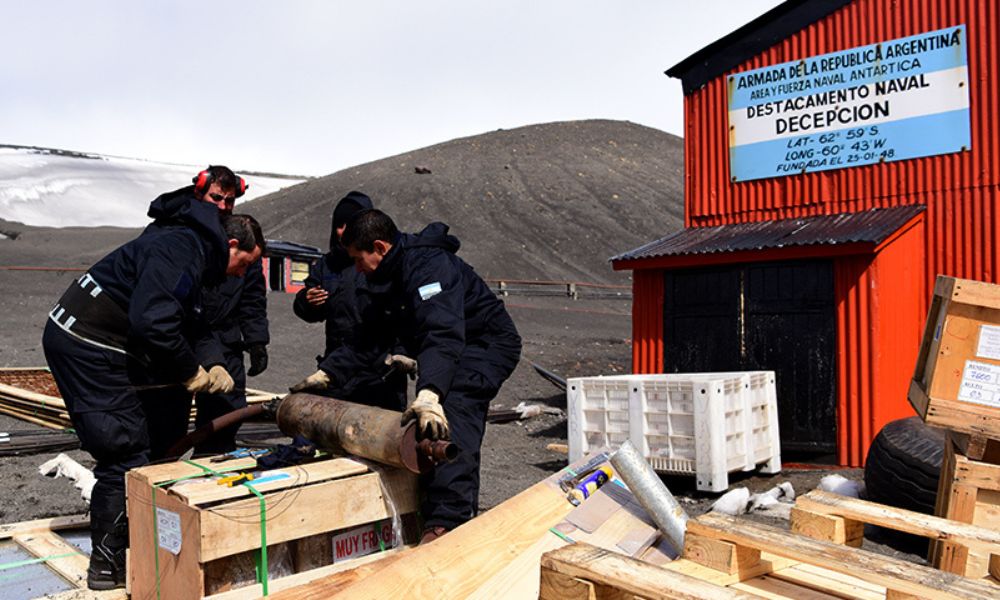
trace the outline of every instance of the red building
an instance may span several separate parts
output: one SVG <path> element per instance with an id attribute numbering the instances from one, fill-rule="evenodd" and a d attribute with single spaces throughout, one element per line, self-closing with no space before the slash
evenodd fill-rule
<path id="1" fill-rule="evenodd" d="M 783 449 L 835 453 L 839 464 L 861 466 L 872 438 L 886 421 L 914 414 L 906 400 L 935 274 L 997 282 L 1000 157 L 996 123 L 1000 116 L 998 3 L 984 0 L 788 1 L 666 71 L 682 81 L 685 97 L 685 230 L 612 258 L 615 270 L 633 270 L 633 370 L 637 373 L 769 369 L 777 371 Z"/>

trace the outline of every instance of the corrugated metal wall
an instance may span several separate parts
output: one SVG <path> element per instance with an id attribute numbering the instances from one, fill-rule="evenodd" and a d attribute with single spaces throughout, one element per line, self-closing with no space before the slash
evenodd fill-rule
<path id="1" fill-rule="evenodd" d="M 905 395 L 934 279 L 938 273 L 994 282 L 1000 278 L 1000 137 L 995 124 L 1000 117 L 999 31 L 1000 4 L 992 0 L 857 0 L 711 82 L 685 98 L 686 226 L 693 227 L 839 213 L 920 203 L 929 208 L 923 223 L 876 257 L 839 258 L 836 262 L 838 329 L 838 385 L 839 453 L 841 464 L 860 465 L 871 439 L 883 423 L 905 412 Z M 741 183 L 730 183 L 726 76 L 734 73 L 958 25 L 967 25 L 972 149 L 961 153 Z M 656 321 L 651 313 L 662 304 L 662 270 L 635 271 L 634 340 L 634 371 L 651 372 L 662 371 L 662 313 Z"/>

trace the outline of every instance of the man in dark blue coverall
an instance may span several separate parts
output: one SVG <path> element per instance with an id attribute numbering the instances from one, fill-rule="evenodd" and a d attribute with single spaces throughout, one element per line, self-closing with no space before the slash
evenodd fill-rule
<path id="1" fill-rule="evenodd" d="M 108 254 L 71 285 L 50 313 L 42 338 L 45 355 L 82 446 L 96 461 L 91 507 L 92 552 L 88 572 L 88 588 L 107 589 L 124 586 L 125 549 L 128 541 L 124 481 L 124 473 L 158 458 L 186 432 L 190 402 L 177 405 L 161 402 L 154 388 L 170 385 L 182 386 L 189 393 L 230 389 L 233 381 L 220 365 L 208 371 L 198 362 L 186 331 L 200 310 L 199 290 L 204 282 L 219 281 L 227 274 L 238 275 L 259 258 L 265 242 L 258 223 L 246 215 L 233 215 L 220 222 L 218 208 L 195 198 L 189 189 L 162 195 L 151 204 L 149 213 L 154 220 L 139 237 Z"/>
<path id="2" fill-rule="evenodd" d="M 371 198 L 360 192 L 351 190 L 333 209 L 329 251 L 311 267 L 303 289 L 296 294 L 293 309 L 298 317 L 307 322 L 325 321 L 325 351 L 317 360 L 318 364 L 360 332 L 361 312 L 359 305 L 366 303 L 365 276 L 355 268 L 354 261 L 340 243 L 347 221 L 360 211 L 372 208 Z M 405 362 L 404 358 L 389 354 L 388 365 L 384 358 L 369 367 L 354 371 L 349 380 L 336 387 L 316 391 L 335 398 L 398 411 L 405 407 L 406 381 L 405 372 L 415 369 L 415 361 Z M 393 357 L 398 362 L 392 366 Z"/>
<path id="3" fill-rule="evenodd" d="M 443 223 L 432 223 L 417 235 L 400 233 L 391 219 L 379 210 L 365 210 L 349 221 L 341 241 L 366 277 L 373 301 L 362 313 L 362 327 L 366 334 L 334 351 L 321 362 L 319 370 L 299 384 L 306 388 L 322 388 L 337 385 L 349 378 L 353 370 L 369 362 L 379 349 L 366 346 L 367 340 L 384 340 L 392 336 L 419 365 L 415 399 L 401 417 L 403 424 L 416 419 L 420 438 L 451 439 L 461 450 L 457 461 L 438 465 L 422 483 L 425 497 L 420 509 L 426 525 L 421 543 L 431 541 L 472 518 L 478 511 L 480 452 L 489 404 L 514 369 L 520 357 L 521 340 L 503 304 L 469 265 L 455 255 L 460 243 Z"/>
<path id="4" fill-rule="evenodd" d="M 223 365 L 234 381 L 233 390 L 221 393 L 200 393 L 195 396 L 196 410 L 195 426 L 200 427 L 225 414 L 246 406 L 246 377 L 259 375 L 267 368 L 268 356 L 266 348 L 269 341 L 267 313 L 266 285 L 261 260 L 251 265 L 243 276 L 228 276 L 221 284 L 205 286 L 202 296 L 202 321 L 209 334 L 199 336 L 196 346 L 196 354 L 203 365 Z M 193 178 L 193 193 L 196 198 L 216 205 L 221 215 L 232 214 L 236 199 L 242 196 L 248 187 L 245 180 L 225 166 L 210 166 Z M 235 449 L 239 423 L 217 431 L 195 447 L 195 454 L 221 454 Z M 243 352 L 249 353 L 250 369 L 245 371 Z"/>

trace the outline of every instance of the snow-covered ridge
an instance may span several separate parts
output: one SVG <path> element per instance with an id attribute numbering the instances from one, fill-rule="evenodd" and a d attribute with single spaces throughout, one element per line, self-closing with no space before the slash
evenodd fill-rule
<path id="1" fill-rule="evenodd" d="M 149 222 L 146 212 L 150 201 L 161 193 L 189 185 L 191 178 L 205 166 L 183 165 L 68 151 L 20 147 L 0 147 L 0 218 L 35 226 L 103 226 L 142 227 Z M 242 174 L 249 184 L 247 192 L 236 205 L 237 213 L 240 203 L 304 181 L 301 177 Z"/>

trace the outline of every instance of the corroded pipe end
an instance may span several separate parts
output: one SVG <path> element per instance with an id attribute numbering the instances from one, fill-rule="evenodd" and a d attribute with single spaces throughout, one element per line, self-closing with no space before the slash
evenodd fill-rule
<path id="1" fill-rule="evenodd" d="M 434 441 L 425 439 L 418 442 L 418 450 L 423 454 L 432 460 L 435 464 L 441 462 L 452 462 L 458 457 L 459 449 L 457 445 L 449 441 L 440 440 Z"/>

